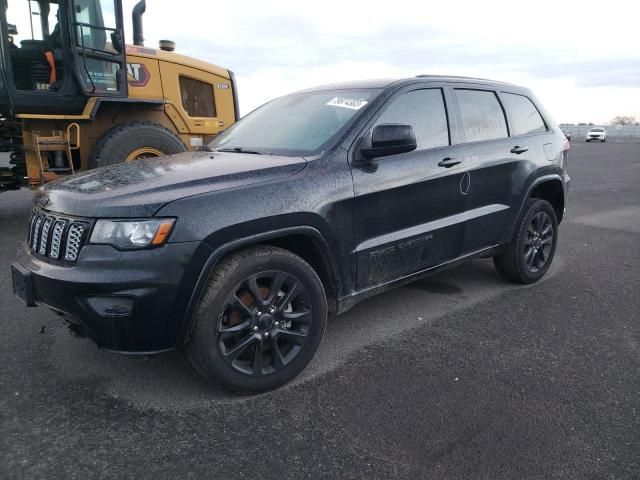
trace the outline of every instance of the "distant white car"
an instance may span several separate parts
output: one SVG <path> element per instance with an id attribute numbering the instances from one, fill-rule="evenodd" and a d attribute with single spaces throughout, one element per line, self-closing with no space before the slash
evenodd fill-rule
<path id="1" fill-rule="evenodd" d="M 598 140 L 602 142 L 606 142 L 607 138 L 607 133 L 605 129 L 600 127 L 594 127 L 587 132 L 585 140 L 587 142 L 594 140 Z"/>

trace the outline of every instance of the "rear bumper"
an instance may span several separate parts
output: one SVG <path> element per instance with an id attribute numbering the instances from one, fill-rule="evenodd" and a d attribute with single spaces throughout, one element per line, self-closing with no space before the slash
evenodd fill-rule
<path id="1" fill-rule="evenodd" d="M 168 244 L 158 249 L 123 252 L 106 245 L 88 245 L 83 248 L 77 263 L 72 266 L 55 265 L 44 261 L 31 253 L 25 243 L 20 249 L 17 263 L 13 265 L 14 289 L 26 289 L 18 295 L 30 306 L 46 306 L 60 314 L 100 346 L 111 350 L 129 353 L 147 353 L 171 349 L 175 347 L 184 312 L 176 308 L 178 296 L 185 287 L 185 273 L 199 242 Z"/>

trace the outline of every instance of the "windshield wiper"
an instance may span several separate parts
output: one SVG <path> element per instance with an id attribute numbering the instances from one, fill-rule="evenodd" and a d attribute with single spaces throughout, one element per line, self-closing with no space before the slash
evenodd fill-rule
<path id="1" fill-rule="evenodd" d="M 253 150 L 244 149 L 241 147 L 232 147 L 234 148 L 229 148 L 217 149 L 214 151 L 225 152 L 231 152 L 238 153 L 253 154 L 262 155 L 262 152 L 257 151 Z"/>

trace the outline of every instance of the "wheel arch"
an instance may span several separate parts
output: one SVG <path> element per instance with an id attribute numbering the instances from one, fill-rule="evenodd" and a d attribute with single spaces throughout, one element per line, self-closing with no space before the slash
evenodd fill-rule
<path id="1" fill-rule="evenodd" d="M 565 190 L 562 176 L 558 173 L 552 173 L 539 176 L 535 178 L 531 181 L 521 202 L 516 219 L 520 218 L 525 207 L 526 203 L 529 198 L 538 198 L 549 201 L 553 207 L 559 224 L 560 224 L 564 214 L 565 204 Z M 515 229 L 516 221 L 509 234 L 508 241 L 512 239 L 515 234 Z"/>
<path id="2" fill-rule="evenodd" d="M 338 298 L 340 294 L 342 281 L 334 255 L 325 236 L 317 229 L 311 226 L 303 225 L 298 225 L 245 236 L 232 240 L 213 248 L 207 246 L 204 263 L 200 270 L 190 295 L 181 323 L 176 345 L 181 348 L 188 340 L 193 327 L 196 309 L 201 297 L 210 274 L 223 258 L 246 248 L 261 245 L 276 246 L 292 252 L 307 261 L 314 269 L 322 281 L 327 297 L 329 314 L 337 313 Z"/>
<path id="3" fill-rule="evenodd" d="M 564 214 L 565 204 L 565 194 L 562 179 L 558 176 L 553 175 L 552 178 L 547 178 L 543 177 L 531 186 L 528 193 L 527 198 L 538 198 L 548 201 L 553 207 L 557 218 L 558 224 L 560 224 Z"/>

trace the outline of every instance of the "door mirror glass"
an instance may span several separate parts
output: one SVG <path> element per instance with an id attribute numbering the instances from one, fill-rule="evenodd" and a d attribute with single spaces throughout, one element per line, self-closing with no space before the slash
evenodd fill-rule
<path id="1" fill-rule="evenodd" d="M 417 148 L 416 137 L 412 126 L 401 124 L 379 124 L 373 128 L 372 136 L 371 147 L 361 149 L 361 153 L 365 158 L 370 159 L 402 153 L 411 152 Z"/>
<path id="2" fill-rule="evenodd" d="M 124 46 L 122 37 L 119 31 L 115 31 L 111 33 L 111 42 L 114 49 L 119 53 L 123 51 Z"/>

